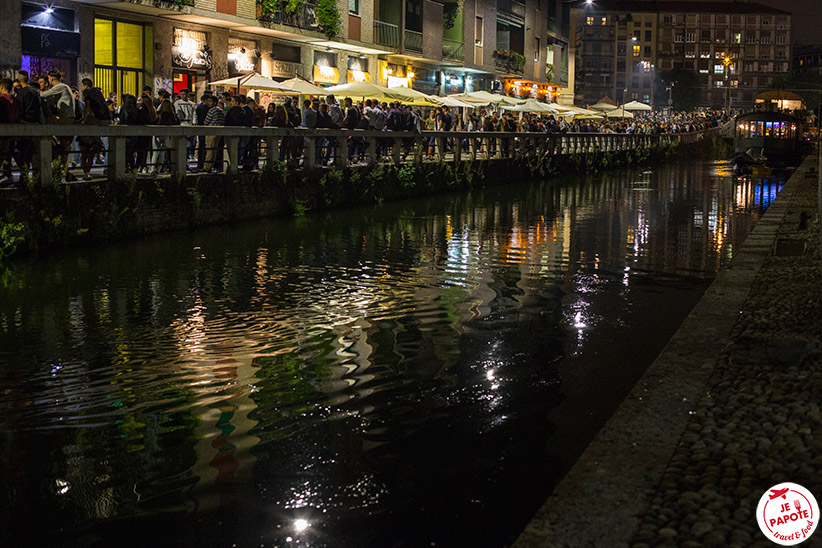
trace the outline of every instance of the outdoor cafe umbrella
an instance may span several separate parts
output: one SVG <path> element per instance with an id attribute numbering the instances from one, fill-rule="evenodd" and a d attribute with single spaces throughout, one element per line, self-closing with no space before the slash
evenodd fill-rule
<path id="1" fill-rule="evenodd" d="M 301 95 L 316 96 L 325 96 L 328 94 L 327 89 L 316 85 L 305 79 L 300 77 L 295 77 L 279 83 L 283 86 L 292 90 L 292 93 Z"/>
<path id="2" fill-rule="evenodd" d="M 617 108 L 617 106 L 609 97 L 605 96 L 606 97 L 601 98 L 598 102 L 590 107 L 591 109 L 599 111 L 609 111 Z"/>
<path id="3" fill-rule="evenodd" d="M 508 111 L 517 112 L 536 112 L 556 114 L 561 114 L 560 110 L 551 105 L 537 101 L 533 99 L 529 99 L 521 104 L 512 106 L 504 105 L 501 108 Z"/>
<path id="4" fill-rule="evenodd" d="M 213 82 L 209 82 L 207 85 L 236 87 L 239 91 L 241 87 L 267 91 L 288 92 L 291 94 L 295 94 L 294 90 L 291 90 L 275 80 L 265 77 L 255 72 L 251 72 L 242 76 L 234 78 L 229 78 Z"/>
<path id="5" fill-rule="evenodd" d="M 438 96 L 434 98 L 438 100 L 443 104 L 450 107 L 464 108 L 468 108 L 473 109 L 482 106 L 475 103 L 470 103 L 457 99 L 453 96 Z"/>
<path id="6" fill-rule="evenodd" d="M 440 97 L 432 96 L 410 88 L 402 87 L 396 87 L 392 88 L 388 88 L 390 94 L 394 96 L 393 98 L 402 102 L 403 104 L 421 106 L 437 106 L 443 104 Z"/>
<path id="7" fill-rule="evenodd" d="M 513 106 L 524 102 L 521 100 L 497 94 L 493 94 L 483 90 L 450 96 L 456 99 L 467 103 L 471 103 L 479 105 L 487 105 L 489 104 Z"/>
<path id="8" fill-rule="evenodd" d="M 396 99 L 390 94 L 391 90 L 387 88 L 366 82 L 356 82 L 346 84 L 338 85 L 325 88 L 326 94 L 334 94 L 335 96 L 344 97 L 368 99 L 387 100 Z"/>
<path id="9" fill-rule="evenodd" d="M 652 111 L 652 106 L 636 101 L 632 101 L 621 106 L 621 108 L 628 111 Z"/>

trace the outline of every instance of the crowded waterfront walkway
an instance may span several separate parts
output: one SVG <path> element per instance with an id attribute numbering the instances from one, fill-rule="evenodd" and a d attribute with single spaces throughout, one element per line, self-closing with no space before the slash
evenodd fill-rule
<path id="1" fill-rule="evenodd" d="M 654 144 L 694 140 L 702 131 L 717 127 L 728 118 L 724 111 L 680 113 L 662 119 L 652 113 L 621 113 L 628 118 L 595 120 L 549 114 L 514 113 L 490 106 L 460 109 L 443 106 L 420 109 L 399 102 L 359 101 L 345 97 L 341 105 L 333 94 L 303 101 L 287 96 L 280 104 L 269 103 L 265 109 L 249 97 L 229 92 L 203 94 L 198 101 L 185 90 L 178 94 L 146 87 L 140 97 L 124 95 L 120 106 L 116 95 L 106 98 L 90 79 L 83 79 L 79 88 L 69 87 L 58 70 L 31 80 L 25 71 L 18 72 L 16 80 L 0 79 L 0 186 L 9 186 L 39 174 L 42 185 L 52 182 L 52 161 L 61 181 L 122 178 L 129 172 L 141 177 L 180 176 L 186 173 L 230 173 L 259 170 L 280 161 L 291 168 L 343 167 L 388 162 L 392 163 L 512 158 L 645 148 Z"/>
<path id="2" fill-rule="evenodd" d="M 759 499 L 774 485 L 785 481 L 800 484 L 818 496 L 822 493 L 822 445 L 819 395 L 822 391 L 822 296 L 820 289 L 820 236 L 816 157 L 802 163 L 728 267 L 723 271 L 636 387 L 514 544 L 515 548 L 612 546 L 617 547 L 766 547 L 774 544 L 759 531 L 755 514 Z M 819 532 L 802 546 L 822 546 Z"/>

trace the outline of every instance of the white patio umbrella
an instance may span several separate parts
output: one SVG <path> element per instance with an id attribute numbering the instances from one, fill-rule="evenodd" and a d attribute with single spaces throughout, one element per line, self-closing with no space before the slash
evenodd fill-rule
<path id="1" fill-rule="evenodd" d="M 621 108 L 628 111 L 652 111 L 652 106 L 636 101 L 632 101 L 621 106 Z"/>
<path id="2" fill-rule="evenodd" d="M 287 92 L 293 95 L 297 93 L 272 79 L 263 76 L 255 72 L 251 72 L 239 77 L 225 79 L 208 83 L 208 85 L 221 86 L 227 86 L 239 88 L 244 87 L 259 90 L 279 92 Z"/>
<path id="3" fill-rule="evenodd" d="M 623 109 L 622 107 L 617 108 L 606 113 L 607 118 L 632 118 L 634 117 L 632 113 Z"/>

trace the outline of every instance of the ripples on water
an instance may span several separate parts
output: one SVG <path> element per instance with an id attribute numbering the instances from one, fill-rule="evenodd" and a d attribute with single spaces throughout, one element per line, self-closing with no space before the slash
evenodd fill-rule
<path id="1" fill-rule="evenodd" d="M 0 307 L 0 386 L 2 390 L 3 528 L 16 538 L 58 545 L 129 545 L 139 540 L 190 546 L 501 546 L 510 543 L 559 478 L 641 374 L 696 300 L 710 278 L 731 256 L 782 182 L 777 178 L 736 180 L 708 164 L 488 189 L 467 194 L 161 237 L 19 261 L 3 274 Z"/>

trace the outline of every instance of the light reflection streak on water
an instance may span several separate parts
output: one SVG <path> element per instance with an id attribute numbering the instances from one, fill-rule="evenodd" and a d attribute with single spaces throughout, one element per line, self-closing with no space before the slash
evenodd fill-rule
<path id="1" fill-rule="evenodd" d="M 425 412 L 438 417 L 452 408 L 481 416 L 482 433 L 503 427 L 513 403 L 508 392 L 520 382 L 510 350 L 494 331 L 475 349 L 462 347 L 460 337 L 477 334 L 477 322 L 499 316 L 501 310 L 528 318 L 557 292 L 570 297 L 556 317 L 571 334 L 566 342 L 572 355 L 584 352 L 587 338 L 604 320 L 592 310 L 612 278 L 626 293 L 643 270 L 690 274 L 714 272 L 748 226 L 732 216 L 770 202 L 777 185 L 750 178 L 722 181 L 679 211 L 665 209 L 669 203 L 681 203 L 689 190 L 678 180 L 661 181 L 656 189 L 637 189 L 628 177 L 609 184 L 603 202 L 590 200 L 592 190 L 569 186 L 543 191 L 538 200 L 500 201 L 398 222 L 381 220 L 364 235 L 355 228 L 319 227 L 326 239 L 313 241 L 267 234 L 264 240 L 223 250 L 220 242 L 199 241 L 197 249 L 144 258 L 157 267 L 110 268 L 87 289 L 62 291 L 41 306 L 30 303 L 0 304 L 0 333 L 9 342 L 25 335 L 35 340 L 31 356 L 18 355 L 34 373 L 4 372 L 4 382 L 12 390 L 0 408 L 13 424 L 26 425 L 27 432 L 70 430 L 85 438 L 108 432 L 99 446 L 75 444 L 79 461 L 96 473 L 69 475 L 69 458 L 42 473 L 52 491 L 75 504 L 81 517 L 93 515 L 78 497 L 105 497 L 114 488 L 123 507 L 136 504 L 133 485 L 146 501 L 169 492 L 202 511 L 223 505 L 221 486 L 240 485 L 250 499 L 260 498 L 283 509 L 339 510 L 377 507 L 392 495 L 390 481 L 364 465 L 414 431 Z M 122 469 L 96 487 L 97 465 L 124 454 L 146 459 L 134 466 L 136 478 Z M 270 458 L 282 459 L 269 481 L 282 489 L 275 493 L 249 487 L 256 471 L 268 470 Z M 465 355 L 474 378 L 463 380 Z M 319 523 L 305 516 L 306 529 L 319 529 Z"/>

